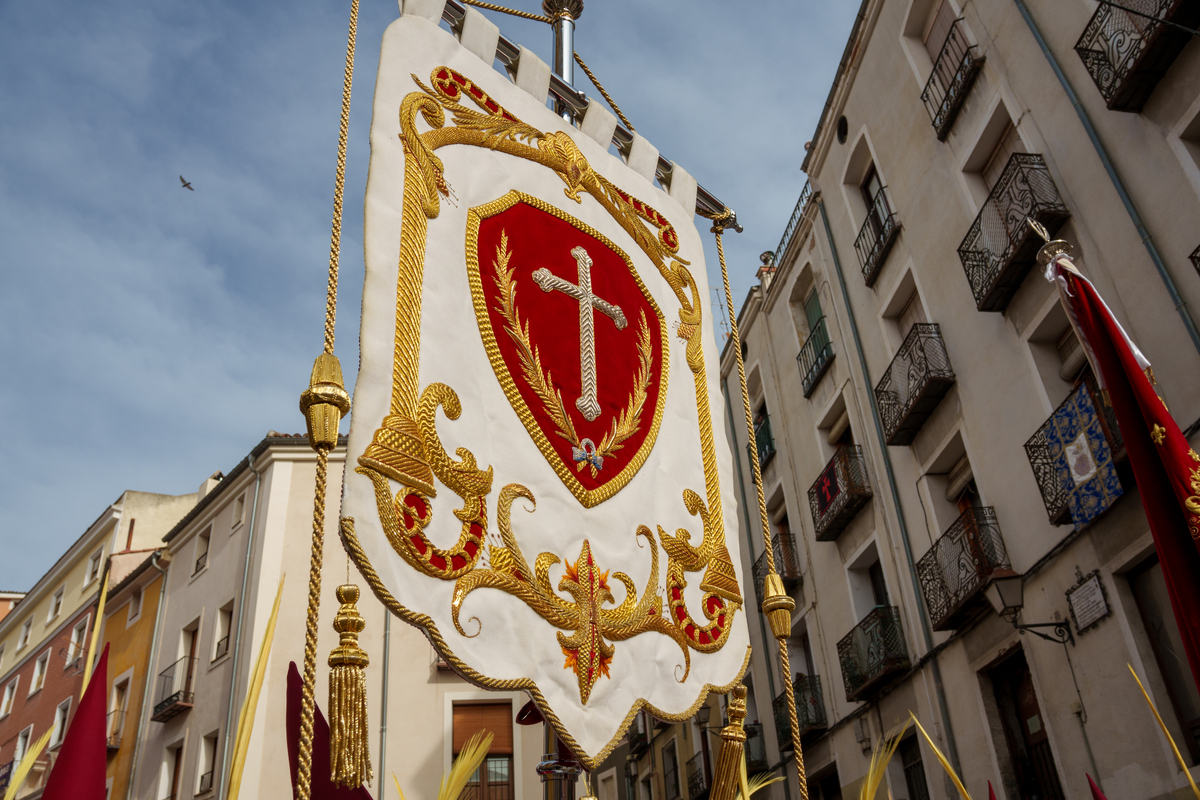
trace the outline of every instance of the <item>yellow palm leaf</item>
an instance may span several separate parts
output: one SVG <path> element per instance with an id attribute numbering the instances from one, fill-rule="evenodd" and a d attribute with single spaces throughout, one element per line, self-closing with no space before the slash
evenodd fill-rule
<path id="1" fill-rule="evenodd" d="M 458 755 L 448 773 L 443 777 L 438 795 L 438 800 L 458 800 L 469 779 L 480 766 L 486 756 L 494 737 L 491 732 L 481 730 L 472 735 Z"/>
<path id="2" fill-rule="evenodd" d="M 4 800 L 13 800 L 35 762 L 41 754 L 48 742 L 53 731 L 53 727 L 44 733 L 42 737 L 33 744 L 27 751 L 12 775 L 8 788 L 4 796 Z"/>
<path id="3" fill-rule="evenodd" d="M 1133 675 L 1143 695 L 1162 731 L 1171 745 L 1184 774 L 1188 779 L 1191 788 L 1196 797 L 1200 800 L 1200 791 L 1192 778 L 1188 768 L 1184 761 L 1174 740 L 1164 723 L 1160 715 L 1145 689 L 1142 683 L 1130 664 L 1126 664 Z"/>
<path id="4" fill-rule="evenodd" d="M 397 777 L 393 771 L 393 778 L 396 788 L 397 793 L 399 797 L 399 800 L 405 800 L 400 784 Z"/>
<path id="5" fill-rule="evenodd" d="M 785 780 L 782 776 L 776 775 L 766 772 L 747 777 L 747 764 L 744 752 L 739 767 L 739 790 L 734 800 L 745 800 L 764 787 Z"/>
<path id="6" fill-rule="evenodd" d="M 84 666 L 84 674 L 81 691 L 81 699 L 89 684 L 92 673 L 95 653 L 98 642 L 100 630 L 105 608 L 107 591 L 109 583 L 110 569 L 106 569 L 100 590 L 98 606 Z"/>
<path id="7" fill-rule="evenodd" d="M 240 790 L 240 784 L 253 727 L 254 718 L 270 652 L 285 579 L 281 576 L 273 606 L 262 641 L 248 691 L 240 712 L 229 776 L 227 796 L 228 800 L 237 800 Z"/>
<path id="8" fill-rule="evenodd" d="M 903 729 L 894 737 L 889 740 L 881 741 L 877 747 L 873 749 L 867 775 L 860 789 L 860 800 L 873 800 L 881 783 L 889 762 L 908 727 L 907 721 Z"/>
<path id="9" fill-rule="evenodd" d="M 913 722 L 914 722 L 946 772 L 950 777 L 964 800 L 971 800 L 971 798 L 961 781 L 948 761 L 937 746 L 933 742 L 917 718 L 910 711 L 910 716 Z"/>

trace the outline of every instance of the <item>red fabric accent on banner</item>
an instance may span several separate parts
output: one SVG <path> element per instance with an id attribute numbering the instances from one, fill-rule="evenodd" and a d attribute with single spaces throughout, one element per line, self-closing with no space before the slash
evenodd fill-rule
<path id="1" fill-rule="evenodd" d="M 365 787 L 349 789 L 335 785 L 330 778 L 330 742 L 329 727 L 319 707 L 314 704 L 311 792 L 311 800 L 372 800 L 372 796 Z M 301 726 L 302 680 L 295 662 L 290 662 L 287 676 L 286 713 L 285 723 L 289 764 L 294 797 L 298 785 L 299 747 Z"/>
<path id="2" fill-rule="evenodd" d="M 43 800 L 104 800 L 106 793 L 107 742 L 106 732 L 108 647 L 107 643 L 66 733 L 64 740 L 42 795 Z"/>
<path id="3" fill-rule="evenodd" d="M 988 782 L 989 800 L 996 800 L 996 796 L 994 790 L 989 780 Z"/>
<path id="4" fill-rule="evenodd" d="M 1087 774 L 1087 777 L 1093 800 L 1107 800 L 1106 797 L 1090 775 L 1091 774 Z"/>
<path id="5" fill-rule="evenodd" d="M 556 453 L 586 489 L 595 490 L 622 471 L 643 444 L 650 429 L 660 390 L 663 323 L 638 285 L 627 262 L 605 243 L 551 214 L 522 202 L 481 222 L 478 239 L 480 277 L 492 331 L 507 369 L 535 420 Z M 638 430 L 607 458 L 594 478 L 588 465 L 579 470 L 571 449 L 574 443 L 561 436 L 542 402 L 526 380 L 518 352 L 502 314 L 494 264 L 502 233 L 507 233 L 517 312 L 521 325 L 528 325 L 529 339 L 558 393 L 580 439 L 589 438 L 598 446 L 629 402 L 639 367 L 637 344 L 641 317 L 644 312 L 651 339 L 651 379 Z M 621 308 L 628 324 L 621 331 L 605 313 L 593 309 L 598 402 L 602 413 L 589 423 L 575 405 L 581 394 L 580 353 L 580 302 L 561 291 L 544 292 L 531 276 L 539 267 L 572 284 L 579 285 L 579 271 L 571 250 L 581 245 L 592 259 L 592 294 Z"/>
<path id="6" fill-rule="evenodd" d="M 1200 688 L 1200 543 L 1190 534 L 1185 504 L 1191 495 L 1189 478 L 1200 466 L 1190 455 L 1190 446 L 1138 364 L 1114 320 L 1090 283 L 1062 270 L 1069 288 L 1071 303 L 1082 332 L 1096 356 L 1122 434 L 1160 560 L 1168 592 L 1194 679 Z M 1160 430 L 1161 445 L 1150 438 L 1153 430 Z"/>

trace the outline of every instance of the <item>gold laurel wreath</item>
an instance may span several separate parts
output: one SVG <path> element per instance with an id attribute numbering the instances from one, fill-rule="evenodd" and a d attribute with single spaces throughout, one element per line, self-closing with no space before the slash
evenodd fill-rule
<path id="1" fill-rule="evenodd" d="M 495 274 L 494 278 L 500 294 L 499 310 L 506 323 L 506 331 L 516 346 L 524 376 L 544 406 L 557 428 L 557 433 L 578 449 L 582 449 L 581 442 L 563 402 L 560 391 L 552 387 L 550 370 L 543 369 L 537 348 L 530 343 L 529 322 L 522 323 L 517 312 L 515 297 L 516 287 L 513 277 L 515 269 L 508 266 L 513 252 L 508 248 L 507 231 L 502 231 L 493 266 Z M 641 313 L 638 334 L 638 350 L 639 366 L 635 376 L 635 386 L 628 403 L 612 424 L 596 449 L 595 455 L 602 460 L 611 457 L 639 428 L 651 378 L 652 342 L 644 309 Z M 588 460 L 577 463 L 577 471 L 581 471 L 585 465 L 589 466 L 594 479 L 598 473 L 596 466 Z"/>

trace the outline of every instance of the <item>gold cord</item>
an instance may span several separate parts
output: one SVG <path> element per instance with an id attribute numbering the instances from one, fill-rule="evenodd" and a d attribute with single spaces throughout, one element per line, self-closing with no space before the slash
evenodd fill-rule
<path id="1" fill-rule="evenodd" d="M 732 219 L 733 213 L 728 208 L 713 217 L 712 231 L 715 235 L 730 325 L 731 342 L 735 355 L 749 441 L 755 441 L 752 412 L 747 387 L 739 334 L 723 247 L 722 236 L 726 222 Z M 756 456 L 750 459 L 760 516 L 763 540 L 768 564 L 768 575 L 763 579 L 766 598 L 763 611 L 770 616 L 781 613 L 788 615 L 787 623 L 790 628 L 790 608 L 784 609 L 770 596 L 782 586 L 776 570 L 760 464 Z M 792 738 L 797 767 L 801 800 L 808 800 L 808 790 L 787 643 L 787 632 L 772 619 L 772 629 L 778 643 Z M 790 598 L 781 598 L 793 606 Z"/>
<path id="2" fill-rule="evenodd" d="M 313 723 L 315 703 L 315 678 L 327 481 L 328 453 L 337 442 L 336 421 L 333 425 L 332 442 L 327 437 L 319 439 L 313 429 L 310 415 L 310 443 L 317 452 L 317 467 L 314 497 L 312 542 L 304 654 L 297 796 L 299 800 L 310 800 L 311 792 Z M 327 288 L 327 297 L 324 327 L 324 355 L 332 357 L 334 348 L 338 279 L 346 156 L 359 0 L 352 0 L 349 23 L 341 112 Z M 340 367 L 338 367 L 338 383 L 340 388 Z"/>
<path id="3" fill-rule="evenodd" d="M 522 18 L 549 24 L 552 23 L 551 18 L 544 16 L 517 10 L 477 0 L 462 0 L 463 4 L 474 6 L 515 16 Z"/>
<path id="4" fill-rule="evenodd" d="M 636 132 L 634 127 L 620 109 L 578 53 L 574 52 L 574 58 L 587 75 L 589 79 L 616 113 L 627 128 L 632 132 Z"/>

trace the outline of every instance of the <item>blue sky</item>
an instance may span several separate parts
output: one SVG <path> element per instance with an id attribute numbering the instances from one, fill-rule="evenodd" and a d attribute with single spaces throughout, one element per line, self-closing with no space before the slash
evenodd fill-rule
<path id="1" fill-rule="evenodd" d="M 297 401 L 322 342 L 322 317 L 348 2 L 223 2 L 48 1 L 0 4 L 0 336 L 6 378 L 0 386 L 0 406 L 7 422 L 0 450 L 0 589 L 27 589 L 123 490 L 188 493 L 213 471 L 231 469 L 269 430 L 302 431 Z M 703 0 L 587 0 L 575 45 L 642 134 L 738 212 L 746 233 L 726 237 L 737 303 L 752 282 L 759 252 L 775 248 L 805 180 L 799 169 L 857 10 L 858 0 L 761 0 L 753 5 Z M 353 385 L 362 274 L 362 212 L 371 98 L 382 30 L 398 15 L 393 0 L 362 0 L 349 148 L 337 351 Z M 550 31 L 541 24 L 492 13 L 505 35 L 550 59 Z M 720 282 L 709 234 L 710 281 Z M 539 11 L 536 0 L 512 0 L 519 9 Z M 194 184 L 194 193 L 180 188 L 180 173 Z"/>

